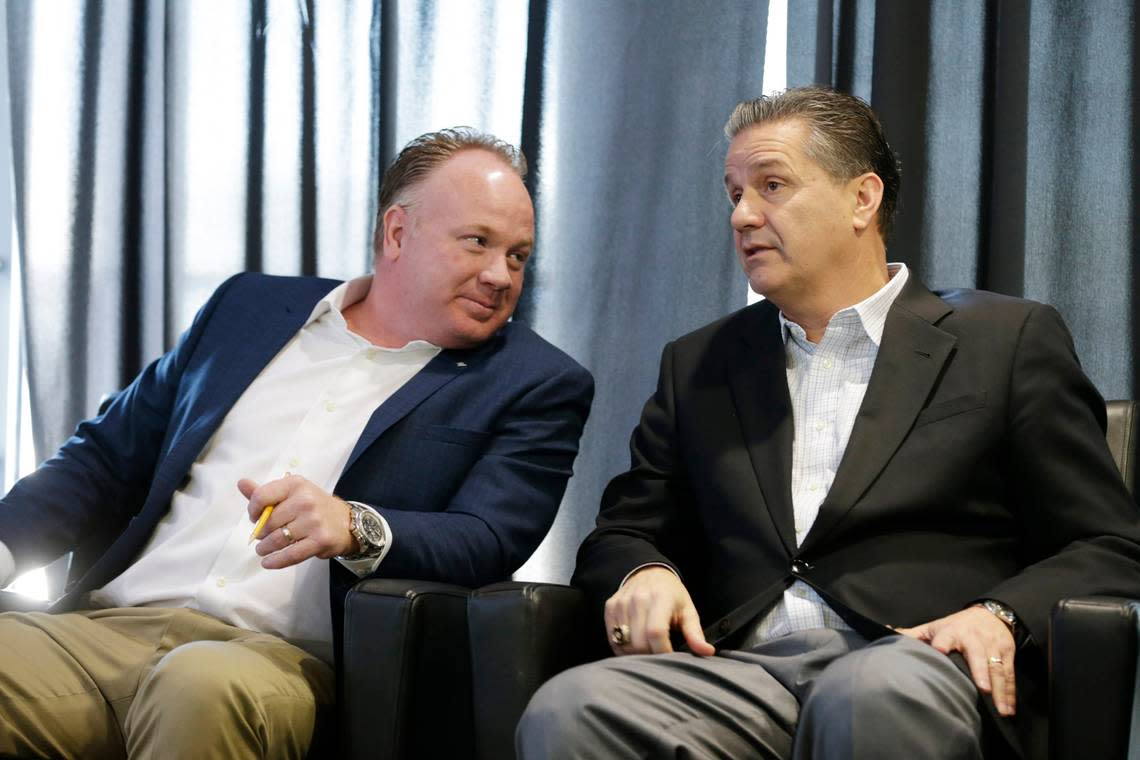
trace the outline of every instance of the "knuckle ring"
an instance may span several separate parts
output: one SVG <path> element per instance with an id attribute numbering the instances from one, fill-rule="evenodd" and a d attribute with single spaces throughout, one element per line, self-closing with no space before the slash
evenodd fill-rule
<path id="1" fill-rule="evenodd" d="M 989 664 L 994 665 L 999 665 L 1003 664 L 1003 659 L 999 656 L 989 656 L 988 659 Z"/>
<path id="2" fill-rule="evenodd" d="M 629 643 L 631 631 L 629 626 L 624 624 L 614 625 L 611 630 L 611 640 L 615 645 L 622 646 Z"/>
<path id="3" fill-rule="evenodd" d="M 284 526 L 281 528 L 282 534 L 288 543 L 290 544 L 294 543 L 295 539 L 287 526 Z"/>

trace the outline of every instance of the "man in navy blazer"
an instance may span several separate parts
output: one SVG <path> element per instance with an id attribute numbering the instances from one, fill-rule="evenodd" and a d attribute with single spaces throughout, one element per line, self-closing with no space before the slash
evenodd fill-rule
<path id="1" fill-rule="evenodd" d="M 474 586 L 505 578 L 529 556 L 549 528 L 569 476 L 594 389 L 588 372 L 527 328 L 510 322 L 533 241 L 533 210 L 524 184 L 525 160 L 511 145 L 468 130 L 443 130 L 411 142 L 385 174 L 375 237 L 375 276 L 344 283 L 323 279 L 240 274 L 220 286 L 173 349 L 155 362 L 0 503 L 0 581 L 9 551 L 17 569 L 38 566 L 76 547 L 96 545 L 99 556 L 50 612 L 0 614 L 0 754 L 47 756 L 297 756 L 307 749 L 317 713 L 332 699 L 332 637 L 338 636 L 343 597 L 365 575 L 430 579 Z"/>

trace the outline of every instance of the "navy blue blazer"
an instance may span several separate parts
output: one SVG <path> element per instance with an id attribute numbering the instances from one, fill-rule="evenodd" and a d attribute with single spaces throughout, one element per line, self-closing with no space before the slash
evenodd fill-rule
<path id="1" fill-rule="evenodd" d="M 339 497 L 371 504 L 387 519 L 395 542 L 375 575 L 443 581 L 474 586 L 505 579 L 530 555 L 550 527 L 567 483 L 593 395 L 593 380 L 585 368 L 523 326 L 510 323 L 483 345 L 471 350 L 445 350 L 373 412 L 334 490 Z M 339 282 L 327 279 L 280 277 L 246 273 L 231 278 L 219 287 L 174 348 L 145 369 L 99 417 L 83 422 L 58 453 L 17 484 L 0 503 L 0 538 L 24 567 L 45 562 L 95 539 L 98 558 L 52 609 L 73 608 L 82 594 L 107 583 L 133 562 L 168 509 L 173 492 L 182 485 L 193 462 L 243 391 L 305 322 L 313 306 Z M 338 610 L 355 577 L 336 562 L 330 563 L 335 631 L 340 629 Z"/>

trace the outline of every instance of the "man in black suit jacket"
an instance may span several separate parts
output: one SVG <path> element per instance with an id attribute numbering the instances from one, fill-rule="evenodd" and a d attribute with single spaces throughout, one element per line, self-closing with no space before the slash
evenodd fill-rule
<path id="1" fill-rule="evenodd" d="M 902 265 L 887 263 L 885 247 L 898 194 L 899 168 L 872 110 L 856 98 L 820 88 L 802 88 L 740 104 L 729 121 L 725 179 L 738 254 L 753 288 L 767 299 L 670 343 L 664 350 L 659 383 L 631 440 L 632 468 L 609 484 L 595 530 L 581 546 L 574 581 L 604 605 L 605 629 L 617 658 L 567 671 L 538 691 L 519 727 L 519 749 L 524 757 L 979 757 L 993 727 L 1006 738 L 991 744 L 1035 757 L 1044 754 L 1044 645 L 1049 611 L 1056 600 L 1073 594 L 1140 594 L 1140 540 L 1136 509 L 1105 447 L 1103 401 L 1081 370 L 1063 321 L 1051 307 L 979 291 L 930 292 Z M 671 653 L 681 639 L 690 653 Z"/>

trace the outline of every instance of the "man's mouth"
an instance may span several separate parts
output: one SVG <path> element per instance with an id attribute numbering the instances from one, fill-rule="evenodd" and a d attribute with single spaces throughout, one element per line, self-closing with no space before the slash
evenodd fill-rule
<path id="1" fill-rule="evenodd" d="M 777 250 L 772 246 L 750 244 L 741 248 L 744 259 L 748 259 L 754 256 Z"/>
<path id="2" fill-rule="evenodd" d="M 467 295 L 461 297 L 472 305 L 473 309 L 478 313 L 489 315 L 493 314 L 498 307 L 497 301 L 484 299 Z"/>

